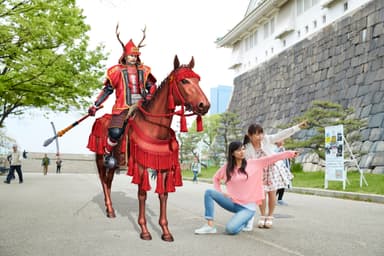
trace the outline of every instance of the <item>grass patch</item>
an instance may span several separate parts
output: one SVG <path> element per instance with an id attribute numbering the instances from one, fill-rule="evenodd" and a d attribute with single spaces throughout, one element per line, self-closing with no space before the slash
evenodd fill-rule
<path id="1" fill-rule="evenodd" d="M 348 171 L 347 176 L 348 181 L 350 181 L 346 183 L 346 188 L 347 189 L 343 190 L 343 183 L 338 181 L 328 181 L 328 189 L 333 190 L 351 192 L 364 193 L 384 195 L 384 175 L 380 174 L 374 174 L 364 173 L 364 176 L 368 183 L 368 186 L 366 186 L 363 180 L 362 187 L 360 187 L 360 173 L 357 171 Z M 292 183 L 294 187 L 316 188 L 320 189 L 324 189 L 324 172 L 321 171 L 317 172 L 305 172 L 299 171 L 293 173 L 294 177 Z M 204 178 L 211 179 L 219 167 L 210 167 L 206 168 L 202 168 L 199 178 Z M 191 170 L 183 170 L 182 174 L 184 178 L 185 177 L 192 178 L 193 174 Z"/>
<path id="2" fill-rule="evenodd" d="M 210 167 L 205 168 L 203 167 L 202 166 L 201 171 L 198 177 L 199 178 L 213 179 L 212 178 L 213 176 L 219 168 L 220 167 L 212 166 Z M 188 170 L 183 170 L 182 173 L 183 177 L 193 178 L 193 172 L 191 170 L 187 169 Z"/>
<path id="3" fill-rule="evenodd" d="M 347 178 L 349 182 L 346 183 L 346 188 L 347 189 L 343 190 L 343 183 L 339 181 L 328 181 L 328 190 L 334 190 L 351 192 L 366 193 L 384 195 L 384 175 L 380 174 L 373 174 L 365 173 L 364 176 L 369 186 L 366 186 L 363 179 L 362 187 L 360 187 L 360 173 L 357 171 L 349 171 L 347 174 Z M 324 172 L 299 172 L 294 174 L 294 178 L 292 182 L 293 186 L 299 187 L 318 188 L 324 189 Z"/>

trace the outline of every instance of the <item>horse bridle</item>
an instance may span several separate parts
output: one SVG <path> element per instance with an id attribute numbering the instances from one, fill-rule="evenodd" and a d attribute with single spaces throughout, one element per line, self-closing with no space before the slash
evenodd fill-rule
<path id="1" fill-rule="evenodd" d="M 185 102 L 184 98 L 183 98 L 179 88 L 178 89 L 177 81 L 181 81 L 183 79 L 177 79 L 177 77 L 181 75 L 177 73 L 182 69 L 186 69 L 185 73 L 189 73 L 191 75 L 188 77 L 194 77 L 199 78 L 199 76 L 189 69 L 184 66 L 182 66 L 172 72 L 172 73 L 167 79 L 169 82 L 168 109 L 172 110 L 171 111 L 170 113 L 158 114 L 149 113 L 149 112 L 145 110 L 142 106 L 143 100 L 140 100 L 138 104 L 138 109 L 144 114 L 148 116 L 160 118 L 163 117 L 170 117 L 176 115 L 180 116 L 181 120 L 187 116 L 191 116 L 199 114 L 193 113 L 186 114 L 184 109 L 185 107 Z M 173 99 L 173 93 L 174 91 L 176 95 L 181 103 L 181 109 L 177 111 L 175 111 L 175 103 L 176 99 Z M 158 125 L 162 125 L 157 123 L 156 123 Z"/>

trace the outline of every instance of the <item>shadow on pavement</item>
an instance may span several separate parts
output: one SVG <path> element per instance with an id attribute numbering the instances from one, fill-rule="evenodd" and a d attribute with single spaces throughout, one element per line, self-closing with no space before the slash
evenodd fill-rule
<path id="1" fill-rule="evenodd" d="M 141 231 L 138 225 L 137 220 L 139 213 L 138 209 L 139 207 L 139 203 L 138 199 L 128 196 L 123 192 L 111 192 L 112 204 L 116 214 L 116 218 L 123 217 L 127 217 L 129 221 L 138 233 L 139 235 Z M 146 207 L 146 211 L 147 227 L 152 234 L 152 230 L 156 232 L 159 237 L 162 233 L 160 226 L 158 224 L 158 219 L 159 215 L 150 208 L 155 206 L 150 204 L 147 199 Z M 104 193 L 100 193 L 94 197 L 91 201 L 98 205 L 105 216 L 106 217 L 104 198 Z M 151 196 L 149 192 L 147 197 Z"/>

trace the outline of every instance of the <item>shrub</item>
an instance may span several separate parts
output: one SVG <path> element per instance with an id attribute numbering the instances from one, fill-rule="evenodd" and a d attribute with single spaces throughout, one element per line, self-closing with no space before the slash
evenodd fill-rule
<path id="1" fill-rule="evenodd" d="M 303 172 L 303 167 L 301 163 L 296 163 L 293 161 L 291 165 L 291 171 L 292 173 L 296 173 Z"/>

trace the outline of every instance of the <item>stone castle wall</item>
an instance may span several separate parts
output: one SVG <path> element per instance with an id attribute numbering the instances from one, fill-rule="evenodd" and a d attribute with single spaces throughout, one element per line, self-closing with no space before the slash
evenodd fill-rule
<path id="1" fill-rule="evenodd" d="M 353 150 L 361 152 L 359 159 L 359 167 L 365 170 L 380 173 L 384 173 L 384 25 L 384 1 L 374 0 L 345 17 L 329 25 L 320 31 L 283 52 L 267 62 L 260 65 L 254 69 L 235 78 L 233 95 L 229 107 L 229 111 L 238 113 L 243 123 L 243 128 L 245 132 L 249 124 L 254 122 L 261 123 L 267 132 L 275 132 L 274 127 L 291 122 L 293 118 L 302 115 L 314 100 L 324 100 L 338 103 L 345 107 L 352 107 L 355 111 L 355 118 L 365 119 L 368 126 L 360 131 L 361 139 L 351 145 Z"/>

